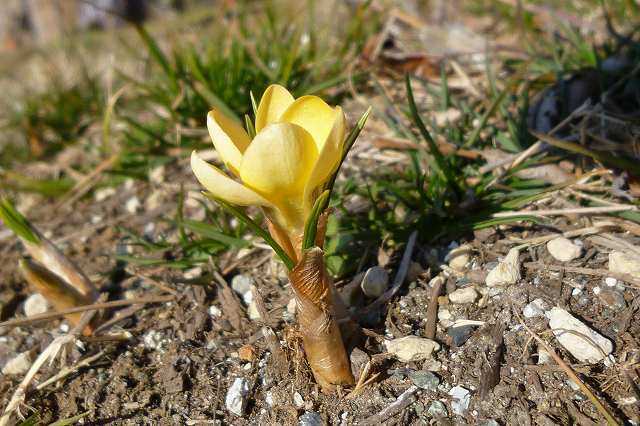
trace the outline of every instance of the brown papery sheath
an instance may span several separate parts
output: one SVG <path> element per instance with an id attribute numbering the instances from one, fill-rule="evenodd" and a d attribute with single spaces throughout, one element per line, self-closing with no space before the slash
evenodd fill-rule
<path id="1" fill-rule="evenodd" d="M 333 293 L 333 283 L 325 268 L 323 251 L 316 246 L 303 252 L 300 260 L 289 275 L 294 292 L 297 308 L 297 316 L 306 356 L 316 381 L 324 391 L 333 391 L 337 385 L 348 385 L 353 384 L 354 380 L 334 310 Z"/>

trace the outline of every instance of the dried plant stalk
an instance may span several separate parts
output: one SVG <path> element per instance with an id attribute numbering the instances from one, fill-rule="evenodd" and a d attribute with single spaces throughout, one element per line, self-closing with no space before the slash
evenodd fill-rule
<path id="1" fill-rule="evenodd" d="M 337 385 L 349 385 L 355 383 L 334 310 L 333 291 L 333 283 L 325 268 L 323 252 L 319 247 L 313 247 L 302 254 L 299 262 L 289 275 L 293 289 L 297 306 L 297 316 L 306 356 L 317 383 L 326 391 L 334 390 Z"/>
<path id="2" fill-rule="evenodd" d="M 74 287 L 70 285 L 59 276 L 38 263 L 27 259 L 22 259 L 19 264 L 21 272 L 33 291 L 42 294 L 58 311 L 90 304 L 95 301 L 88 296 L 81 293 Z M 78 324 L 82 316 L 82 312 L 66 314 L 65 318 L 74 326 Z M 93 330 L 92 326 L 88 325 L 83 329 L 83 334 L 87 336 L 92 334 Z"/>

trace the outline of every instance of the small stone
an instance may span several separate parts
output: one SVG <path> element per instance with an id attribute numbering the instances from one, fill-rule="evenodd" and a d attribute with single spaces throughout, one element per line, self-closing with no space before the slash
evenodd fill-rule
<path id="1" fill-rule="evenodd" d="M 471 247 L 468 245 L 462 245 L 462 246 L 455 248 L 448 253 L 445 257 L 445 261 L 447 261 L 450 268 L 456 271 L 461 272 L 465 271 L 469 262 L 470 258 Z"/>
<path id="2" fill-rule="evenodd" d="M 464 304 L 473 303 L 477 299 L 478 295 L 477 291 L 472 287 L 464 287 L 466 288 L 461 288 L 454 291 L 448 295 L 449 300 L 453 303 L 458 304 Z"/>
<path id="3" fill-rule="evenodd" d="M 187 279 L 192 279 L 199 278 L 202 274 L 202 268 L 200 267 L 195 267 L 187 270 L 183 273 L 184 278 Z"/>
<path id="4" fill-rule="evenodd" d="M 376 298 L 382 295 L 387 289 L 389 281 L 389 274 L 385 269 L 379 266 L 374 266 L 367 270 L 360 285 L 365 296 L 372 298 Z"/>
<path id="5" fill-rule="evenodd" d="M 618 282 L 616 278 L 610 277 L 606 277 L 605 280 L 605 284 L 609 287 L 614 287 L 616 286 Z"/>
<path id="6" fill-rule="evenodd" d="M 255 301 L 252 300 L 249 304 L 247 308 L 247 313 L 250 319 L 255 321 L 261 319 L 261 317 L 256 304 Z"/>
<path id="7" fill-rule="evenodd" d="M 249 393 L 249 385 L 246 379 L 242 378 L 236 378 L 231 386 L 228 390 L 225 399 L 225 406 L 230 412 L 238 416 L 242 416 L 244 414 L 244 410 L 246 406 L 246 398 Z"/>
<path id="8" fill-rule="evenodd" d="M 216 306 L 215 305 L 211 305 L 208 309 L 209 316 L 210 315 L 215 317 L 219 317 L 222 315 L 222 311 Z"/>
<path id="9" fill-rule="evenodd" d="M 549 325 L 560 344 L 574 356 L 579 361 L 593 364 L 599 362 L 612 352 L 613 346 L 610 340 L 590 328 L 565 310 L 560 308 L 555 307 L 545 314 L 549 319 Z M 596 347 L 590 342 L 594 342 L 598 347 Z M 586 336 L 588 340 L 583 337 L 581 336 Z"/>
<path id="10" fill-rule="evenodd" d="M 302 396 L 299 392 L 295 391 L 293 395 L 293 401 L 296 407 L 299 408 L 303 408 L 305 404 L 304 400 Z"/>
<path id="11" fill-rule="evenodd" d="M 450 327 L 453 323 L 454 317 L 450 311 L 448 309 L 444 308 L 440 308 L 438 311 L 438 320 L 442 327 L 446 328 Z"/>
<path id="12" fill-rule="evenodd" d="M 558 237 L 551 240 L 547 243 L 547 249 L 552 256 L 557 260 L 563 262 L 568 262 L 573 260 L 581 256 L 582 251 L 582 247 L 573 243 L 572 241 L 564 237 Z"/>
<path id="13" fill-rule="evenodd" d="M 583 289 L 581 288 L 573 288 L 572 292 L 572 296 L 576 297 L 580 295 L 582 293 Z"/>
<path id="14" fill-rule="evenodd" d="M 429 371 L 415 370 L 411 370 L 408 374 L 408 378 L 412 381 L 414 385 L 418 387 L 429 391 L 436 392 L 439 384 L 440 380 L 436 375 Z"/>
<path id="15" fill-rule="evenodd" d="M 351 366 L 354 377 L 358 378 L 361 372 L 365 365 L 369 362 L 370 358 L 368 354 L 362 350 L 356 347 L 351 352 L 349 355 L 350 361 Z"/>
<path id="16" fill-rule="evenodd" d="M 125 208 L 128 213 L 134 214 L 139 210 L 141 206 L 141 202 L 137 196 L 133 196 L 127 200 L 125 204 Z"/>
<path id="17" fill-rule="evenodd" d="M 545 304 L 542 299 L 538 298 L 527 304 L 523 310 L 523 314 L 525 318 L 532 318 L 536 317 L 543 316 L 545 311 Z"/>
<path id="18" fill-rule="evenodd" d="M 601 301 L 608 307 L 614 309 L 622 309 L 626 307 L 626 302 L 624 298 L 623 294 L 614 288 L 606 288 L 601 290 L 600 294 L 598 296 Z"/>
<path id="19" fill-rule="evenodd" d="M 28 350 L 17 355 L 13 358 L 7 361 L 2 370 L 2 374 L 7 375 L 19 375 L 23 374 L 27 372 L 31 366 L 31 357 Z"/>
<path id="20" fill-rule="evenodd" d="M 539 349 L 538 352 L 538 359 L 537 363 L 538 365 L 551 364 L 553 359 L 548 351 L 547 351 L 543 349 Z"/>
<path id="21" fill-rule="evenodd" d="M 116 194 L 116 192 L 115 188 L 111 187 L 105 187 L 107 188 L 102 188 L 95 191 L 94 193 L 94 197 L 97 202 L 101 202 L 112 196 Z"/>
<path id="22" fill-rule="evenodd" d="M 617 273 L 630 274 L 636 278 L 640 278 L 640 257 L 635 255 L 618 251 L 612 251 L 609 255 L 609 271 Z"/>
<path id="23" fill-rule="evenodd" d="M 265 402 L 269 407 L 273 407 L 274 403 L 273 395 L 272 392 L 268 391 L 267 390 L 265 397 Z"/>
<path id="24" fill-rule="evenodd" d="M 30 296 L 26 299 L 24 306 L 24 311 L 26 316 L 29 317 L 47 312 L 49 310 L 50 306 L 46 298 L 39 293 L 35 293 Z"/>
<path id="25" fill-rule="evenodd" d="M 298 419 L 299 423 L 297 424 L 300 426 L 323 426 L 324 424 L 322 417 L 319 413 L 311 411 L 305 411 L 305 413 L 301 415 Z"/>
<path id="26" fill-rule="evenodd" d="M 593 293 L 596 295 L 599 295 L 600 294 L 602 290 L 599 286 L 595 286 L 593 289 Z"/>
<path id="27" fill-rule="evenodd" d="M 145 334 L 143 338 L 143 343 L 146 348 L 152 350 L 157 350 L 161 349 L 164 343 L 164 337 L 161 332 L 155 330 L 151 330 Z"/>
<path id="28" fill-rule="evenodd" d="M 152 169 L 149 174 L 149 178 L 150 182 L 156 184 L 164 183 L 165 167 L 163 164 Z"/>
<path id="29" fill-rule="evenodd" d="M 447 333 L 452 339 L 452 343 L 454 347 L 459 347 L 463 345 L 470 337 L 475 327 L 474 325 L 461 325 L 463 326 L 450 327 L 447 329 Z"/>
<path id="30" fill-rule="evenodd" d="M 231 282 L 231 288 L 240 296 L 241 296 L 246 305 L 250 305 L 253 300 L 253 294 L 251 290 L 253 285 L 255 284 L 255 280 L 251 276 L 240 274 L 235 276 L 234 276 Z"/>
<path id="31" fill-rule="evenodd" d="M 432 402 L 427 410 L 427 414 L 431 417 L 438 418 L 446 417 L 448 416 L 448 412 L 446 407 L 445 404 L 440 401 L 437 401 L 437 400 Z"/>
<path id="32" fill-rule="evenodd" d="M 400 338 L 385 341 L 385 345 L 388 352 L 392 354 L 402 362 L 408 362 L 429 359 L 431 358 L 434 351 L 438 351 L 440 349 L 440 345 L 436 342 L 432 340 L 415 336 L 408 336 Z"/>
<path id="33" fill-rule="evenodd" d="M 293 321 L 295 317 L 296 309 L 296 303 L 295 298 L 291 298 L 286 306 L 286 309 L 283 313 L 283 319 L 286 321 Z"/>
<path id="34" fill-rule="evenodd" d="M 518 248 L 512 248 L 508 253 L 504 260 L 498 263 L 498 265 L 489 272 L 485 281 L 487 286 L 491 287 L 498 286 L 505 286 L 515 284 L 521 277 L 520 273 L 519 252 Z"/>
<path id="35" fill-rule="evenodd" d="M 452 409 L 454 413 L 458 415 L 463 416 L 467 410 L 470 404 L 470 392 L 465 388 L 461 386 L 455 386 L 449 391 L 449 395 L 452 397 L 451 404 Z"/>

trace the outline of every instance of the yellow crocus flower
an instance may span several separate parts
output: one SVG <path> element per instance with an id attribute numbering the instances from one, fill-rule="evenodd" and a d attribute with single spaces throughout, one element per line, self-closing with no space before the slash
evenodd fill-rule
<path id="1" fill-rule="evenodd" d="M 346 123 L 344 113 L 338 105 L 334 109 L 317 96 L 302 96 L 296 100 L 283 86 L 271 85 L 265 91 L 258 106 L 255 123 L 256 135 L 252 140 L 243 127 L 217 110 L 209 111 L 207 119 L 207 126 L 214 145 L 232 177 L 201 159 L 194 150 L 191 157 L 191 166 L 198 181 L 214 196 L 239 206 L 262 206 L 270 220 L 281 228 L 294 246 L 302 234 L 306 220 L 324 184 L 330 179 L 340 163 L 346 131 Z"/>

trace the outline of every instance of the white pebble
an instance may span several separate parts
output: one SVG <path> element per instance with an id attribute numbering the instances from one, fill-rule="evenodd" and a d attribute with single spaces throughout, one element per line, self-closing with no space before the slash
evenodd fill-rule
<path id="1" fill-rule="evenodd" d="M 466 288 L 461 288 L 454 291 L 448 295 L 449 300 L 453 303 L 458 304 L 464 304 L 473 303 L 476 299 L 478 295 L 477 291 L 472 287 L 464 287 Z"/>
<path id="2" fill-rule="evenodd" d="M 593 364 L 599 362 L 612 352 L 613 346 L 610 340 L 590 328 L 565 310 L 560 308 L 554 307 L 545 314 L 549 319 L 549 325 L 560 344 L 572 354 L 576 358 L 580 361 Z"/>
<path id="3" fill-rule="evenodd" d="M 31 366 L 31 357 L 28 350 L 19 354 L 13 358 L 6 362 L 6 363 L 2 369 L 2 373 L 5 375 L 19 375 L 23 374 L 27 372 Z"/>
<path id="4" fill-rule="evenodd" d="M 449 391 L 449 395 L 452 397 L 451 404 L 452 409 L 454 413 L 458 415 L 463 416 L 467 410 L 470 404 L 470 392 L 465 388 L 461 386 L 455 386 Z"/>
<path id="5" fill-rule="evenodd" d="M 545 308 L 545 304 L 542 299 L 538 298 L 527 304 L 523 310 L 523 314 L 525 318 L 532 318 L 542 316 L 544 315 Z"/>
<path id="6" fill-rule="evenodd" d="M 605 280 L 605 284 L 610 287 L 615 287 L 617 284 L 618 283 L 616 278 L 610 277 L 606 277 Z"/>
<path id="7" fill-rule="evenodd" d="M 386 340 L 384 343 L 388 352 L 394 355 L 399 360 L 403 362 L 408 362 L 429 359 L 431 358 L 434 351 L 438 351 L 440 349 L 440 345 L 436 342 L 432 340 L 411 335 L 406 337 L 390 340 Z"/>
<path id="8" fill-rule="evenodd" d="M 303 408 L 305 404 L 304 400 L 300 393 L 296 391 L 295 393 L 294 391 L 293 399 L 294 403 L 297 408 Z"/>
<path id="9" fill-rule="evenodd" d="M 46 298 L 39 293 L 35 293 L 30 296 L 26 299 L 24 306 L 24 311 L 26 316 L 29 317 L 47 312 L 49 310 L 50 306 Z"/>
<path id="10" fill-rule="evenodd" d="M 129 213 L 133 214 L 137 212 L 140 208 L 141 207 L 141 203 L 137 196 L 133 196 L 127 200 L 125 204 L 125 208 Z"/>
<path id="11" fill-rule="evenodd" d="M 635 255 L 618 251 L 614 251 L 609 254 L 609 271 L 618 273 L 629 274 L 637 278 L 640 278 L 640 257 Z"/>
<path id="12" fill-rule="evenodd" d="M 208 310 L 209 315 L 216 317 L 220 317 L 222 315 L 222 311 L 216 306 L 215 305 L 211 305 Z"/>
<path id="13" fill-rule="evenodd" d="M 564 237 L 557 237 L 547 243 L 547 249 L 549 252 L 556 260 L 564 262 L 569 262 L 581 256 L 582 250 L 580 246 L 575 244 L 570 240 Z"/>
<path id="14" fill-rule="evenodd" d="M 521 276 L 520 274 L 519 251 L 517 248 L 512 248 L 504 259 L 493 269 L 488 274 L 485 281 L 487 286 L 491 287 L 498 286 L 504 286 L 514 284 L 519 280 Z"/>
<path id="15" fill-rule="evenodd" d="M 246 406 L 246 398 L 249 393 L 249 386 L 247 380 L 243 378 L 236 378 L 230 388 L 229 388 L 225 398 L 225 406 L 230 412 L 238 416 L 242 416 L 244 414 L 244 410 Z"/>

